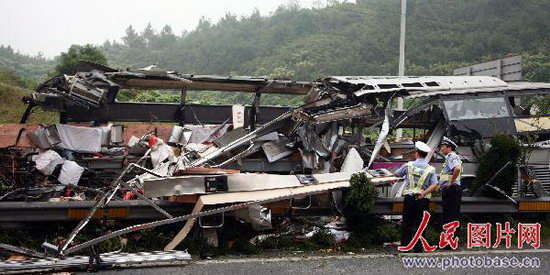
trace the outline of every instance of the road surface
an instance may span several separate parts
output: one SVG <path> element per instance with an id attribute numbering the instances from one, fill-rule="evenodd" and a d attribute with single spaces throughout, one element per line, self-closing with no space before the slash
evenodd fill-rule
<path id="1" fill-rule="evenodd" d="M 225 274 L 252 274 L 256 275 L 267 274 L 361 274 L 369 273 L 388 274 L 398 274 L 409 273 L 418 274 L 433 273 L 470 274 L 474 272 L 506 274 L 546 274 L 550 268 L 550 249 L 540 249 L 538 250 L 498 250 L 443 252 L 416 254 L 397 254 L 383 253 L 359 254 L 293 255 L 273 256 L 262 258 L 262 256 L 250 257 L 203 260 L 193 261 L 187 264 L 165 267 L 156 267 L 104 270 L 99 274 L 115 274 L 119 275 L 128 274 L 134 275 L 149 274 Z M 432 261 L 433 267 L 404 267 L 404 261 L 405 257 L 413 265 L 416 258 L 416 263 L 428 265 L 428 259 L 437 259 Z M 520 265 L 527 265 L 530 267 L 509 267 L 517 262 L 513 262 L 513 258 L 518 260 Z M 500 263 L 500 268 L 494 265 Z"/>

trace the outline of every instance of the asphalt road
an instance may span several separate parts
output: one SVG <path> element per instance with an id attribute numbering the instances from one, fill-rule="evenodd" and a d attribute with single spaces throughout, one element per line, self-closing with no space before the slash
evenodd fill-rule
<path id="1" fill-rule="evenodd" d="M 330 254 L 324 255 L 291 255 L 250 258 L 249 257 L 220 259 L 202 260 L 193 261 L 188 264 L 165 267 L 158 267 L 119 269 L 101 271 L 100 274 L 115 274 L 119 275 L 126 274 L 136 275 L 143 274 L 217 274 L 252 274 L 256 275 L 267 274 L 361 274 L 369 273 L 388 274 L 401 274 L 405 273 L 422 274 L 450 273 L 455 274 L 489 273 L 508 274 L 547 274 L 550 269 L 550 249 L 540 249 L 536 251 L 515 250 L 505 251 L 498 250 L 478 251 L 444 252 L 416 254 L 360 254 L 350 255 L 346 254 L 334 255 Z M 510 259 L 515 258 L 521 260 L 528 256 L 530 263 L 536 265 L 537 258 L 540 263 L 539 267 L 512 268 L 508 267 L 477 267 L 475 260 L 480 261 L 484 256 L 494 260 L 496 256 L 502 261 L 498 262 L 503 264 L 504 258 Z M 403 262 L 403 258 L 414 259 L 428 258 L 438 258 L 439 263 L 446 265 L 442 262 L 446 260 L 448 265 L 452 260 L 456 265 L 464 264 L 468 265 L 467 261 L 471 261 L 474 267 L 449 267 L 444 270 L 441 266 L 430 268 L 425 267 L 405 268 Z"/>

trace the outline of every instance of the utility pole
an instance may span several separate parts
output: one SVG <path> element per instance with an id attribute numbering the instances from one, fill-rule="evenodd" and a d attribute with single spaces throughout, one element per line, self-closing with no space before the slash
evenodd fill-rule
<path id="1" fill-rule="evenodd" d="M 406 16 L 406 0 L 401 0 L 401 12 L 400 29 L 400 33 L 399 66 L 399 70 L 398 75 L 401 77 L 405 75 L 405 50 Z M 403 110 L 403 98 L 398 96 L 397 101 L 397 110 Z M 397 141 L 401 140 L 403 133 L 403 129 L 398 129 L 396 133 L 396 137 Z"/>

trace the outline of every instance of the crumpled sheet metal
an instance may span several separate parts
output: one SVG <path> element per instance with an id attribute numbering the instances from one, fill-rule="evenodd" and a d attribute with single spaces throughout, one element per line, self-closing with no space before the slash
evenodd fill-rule
<path id="1" fill-rule="evenodd" d="M 372 153 L 368 164 L 366 168 L 370 167 L 383 146 L 386 139 L 389 133 L 389 117 L 386 117 L 384 121 L 376 143 Z"/>
<path id="2" fill-rule="evenodd" d="M 230 125 L 226 124 L 220 125 L 198 126 L 192 125 L 194 126 L 186 126 L 193 131 L 187 143 L 196 143 L 201 144 L 207 142 L 209 143 L 222 136 L 226 134 Z"/>
<path id="3" fill-rule="evenodd" d="M 363 170 L 364 162 L 357 150 L 355 148 L 351 148 L 346 156 L 341 168 L 340 172 L 355 172 Z"/>
<path id="4" fill-rule="evenodd" d="M 261 145 L 264 152 L 267 158 L 269 163 L 272 163 L 292 154 L 293 150 L 286 145 L 290 143 L 290 141 L 288 138 L 284 137 L 276 141 L 268 141 L 264 143 Z"/>
<path id="5" fill-rule="evenodd" d="M 255 231 L 259 231 L 273 229 L 271 221 L 271 210 L 261 205 L 252 205 L 243 209 L 239 209 L 235 210 L 235 217 L 239 220 L 245 222 L 250 223 Z"/>
<path id="6" fill-rule="evenodd" d="M 296 132 L 300 138 L 302 142 L 304 151 L 315 152 L 320 156 L 324 158 L 330 156 L 331 150 L 323 144 L 323 140 L 317 135 L 314 129 L 314 125 L 309 124 L 305 124 L 298 128 Z"/>
<path id="7" fill-rule="evenodd" d="M 153 148 L 151 148 L 151 154 L 150 152 L 151 160 L 152 164 L 154 168 L 158 167 L 161 163 L 168 159 L 172 162 L 173 162 L 177 161 L 176 157 L 175 157 L 173 149 L 168 145 L 163 142 L 159 142 L 159 144 Z"/>
<path id="8" fill-rule="evenodd" d="M 196 160 L 189 164 L 185 164 L 178 169 L 185 169 L 186 167 L 190 167 L 201 166 L 207 163 L 211 163 L 219 157 L 232 151 L 247 145 L 249 146 L 251 142 L 252 143 L 257 139 L 282 127 L 288 124 L 291 116 L 291 112 L 288 112 L 281 115 L 275 119 L 270 122 L 247 134 L 231 142 L 225 146 L 204 156 L 197 160 Z M 213 163 L 212 166 L 216 166 L 216 163 Z"/>
<path id="9" fill-rule="evenodd" d="M 193 131 L 187 127 L 177 126 L 173 126 L 168 138 L 166 142 L 172 145 L 181 145 L 185 146 L 189 141 Z"/>

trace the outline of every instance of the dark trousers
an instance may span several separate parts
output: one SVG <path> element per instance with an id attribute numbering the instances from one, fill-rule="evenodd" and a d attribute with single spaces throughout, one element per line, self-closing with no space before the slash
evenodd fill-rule
<path id="1" fill-rule="evenodd" d="M 442 208 L 443 212 L 442 219 L 443 225 L 450 222 L 455 221 L 460 221 L 461 216 L 460 212 L 460 208 L 462 195 L 462 187 L 459 185 L 450 185 L 452 186 L 442 188 Z M 455 236 L 460 236 L 460 227 L 455 231 Z"/>
<path id="2" fill-rule="evenodd" d="M 404 198 L 404 203 L 402 223 L 401 234 L 401 245 L 406 246 L 410 243 L 414 236 L 421 223 L 424 211 L 429 211 L 429 204 L 430 200 L 426 198 L 421 199 L 417 200 L 414 196 L 410 195 L 406 195 Z M 418 253 L 422 251 L 422 245 L 419 240 L 414 247 L 414 252 Z"/>

